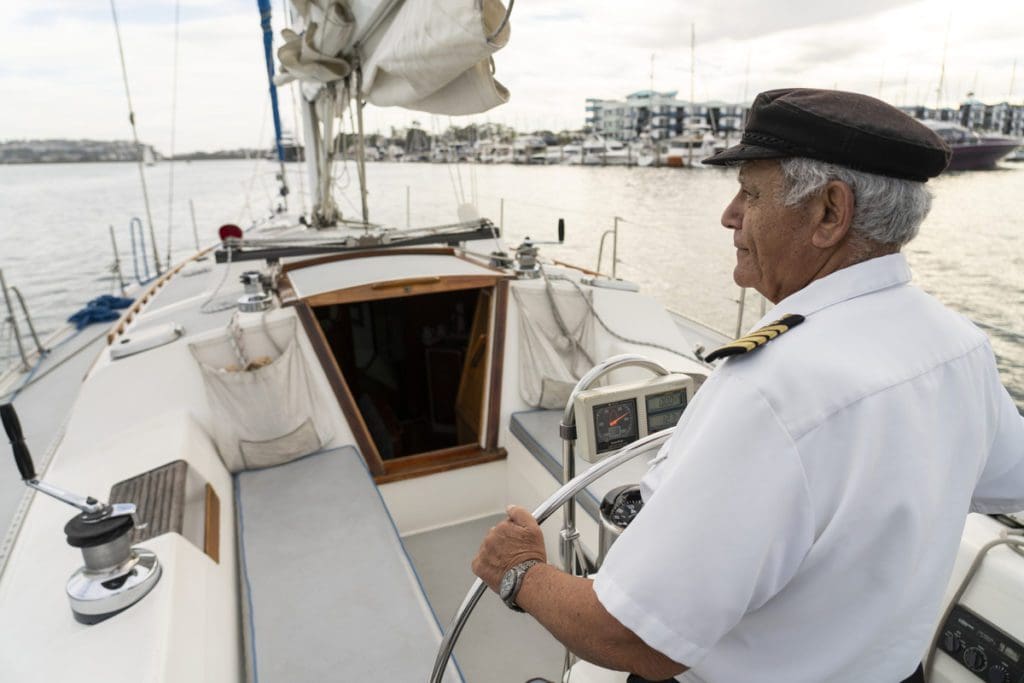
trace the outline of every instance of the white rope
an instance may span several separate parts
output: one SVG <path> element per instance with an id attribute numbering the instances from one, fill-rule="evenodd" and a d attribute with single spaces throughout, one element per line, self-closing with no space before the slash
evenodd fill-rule
<path id="1" fill-rule="evenodd" d="M 626 343 L 662 350 L 693 361 L 692 356 L 665 345 L 652 342 L 628 338 L 613 331 L 597 312 L 593 304 L 583 291 L 580 285 L 573 279 L 563 276 L 549 276 L 541 265 L 540 272 L 546 283 L 550 280 L 564 280 L 573 286 L 578 292 L 597 322 L 613 337 Z"/>
<path id="2" fill-rule="evenodd" d="M 231 317 L 227 326 L 228 336 L 228 340 L 239 366 L 240 370 L 245 370 L 249 367 L 249 362 L 245 351 L 244 336 L 240 326 L 238 310 L 236 310 Z"/>
<path id="3" fill-rule="evenodd" d="M 200 305 L 200 312 L 204 314 L 211 314 L 223 311 L 236 306 L 238 302 L 231 296 L 219 301 L 215 301 L 216 297 L 225 283 L 231 271 L 231 265 L 234 248 L 227 248 L 227 259 L 224 268 L 224 273 L 219 283 L 207 299 Z"/>
<path id="4" fill-rule="evenodd" d="M 172 237 L 173 225 L 174 185 L 176 118 L 176 105 L 178 81 L 178 57 L 180 13 L 180 0 L 175 3 L 174 39 L 171 104 L 171 125 L 169 175 L 168 212 L 167 241 L 167 254 L 166 261 L 169 267 L 172 262 Z"/>
<path id="5" fill-rule="evenodd" d="M 161 271 L 161 266 L 152 218 L 147 186 L 143 166 L 142 151 L 137 132 L 134 112 L 130 96 L 130 92 L 125 60 L 118 19 L 114 0 L 109 0 L 112 12 L 119 53 L 123 79 L 129 111 L 129 119 L 136 149 L 139 154 L 137 165 L 140 177 L 150 234 L 150 239 L 153 251 L 155 268 L 158 275 Z"/>

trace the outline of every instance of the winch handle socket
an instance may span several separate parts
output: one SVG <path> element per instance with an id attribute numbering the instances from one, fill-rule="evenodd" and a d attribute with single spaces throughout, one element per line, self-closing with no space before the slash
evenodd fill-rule
<path id="1" fill-rule="evenodd" d="M 0 417 L 14 454 L 15 461 L 22 479 L 26 481 L 34 480 L 37 478 L 33 462 L 27 446 L 24 441 L 24 437 L 17 413 L 12 403 L 0 404 Z"/>

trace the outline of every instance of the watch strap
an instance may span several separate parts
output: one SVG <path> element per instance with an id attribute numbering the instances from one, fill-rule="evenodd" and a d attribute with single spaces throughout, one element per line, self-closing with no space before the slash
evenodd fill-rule
<path id="1" fill-rule="evenodd" d="M 528 560 L 516 565 L 508 571 L 515 572 L 515 581 L 514 586 L 510 594 L 504 601 L 507 606 L 514 611 L 521 612 L 525 611 L 516 603 L 516 599 L 521 588 L 527 571 L 534 566 L 542 562 L 538 560 Z"/>

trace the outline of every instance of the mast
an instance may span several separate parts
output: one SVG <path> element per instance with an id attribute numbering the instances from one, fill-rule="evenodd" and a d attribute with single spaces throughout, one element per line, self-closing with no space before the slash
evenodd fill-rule
<path id="1" fill-rule="evenodd" d="M 691 117 L 695 112 L 695 24 L 691 22 L 691 58 L 690 81 L 690 101 Z M 688 144 L 688 166 L 693 167 L 693 149 L 694 141 L 691 137 Z"/>
<path id="2" fill-rule="evenodd" d="M 937 98 L 936 105 L 936 110 L 941 109 L 942 105 L 943 88 L 945 72 L 945 65 L 947 53 L 949 32 L 951 23 L 952 13 L 950 13 L 947 22 L 943 48 L 943 53 L 940 71 L 940 75 L 936 93 Z"/>
<path id="3" fill-rule="evenodd" d="M 286 176 L 284 149 L 282 143 L 282 132 L 276 87 L 274 81 L 273 37 L 271 25 L 271 9 L 270 0 L 257 0 L 260 13 L 263 34 L 265 58 L 275 133 L 275 143 L 280 169 L 280 193 L 283 204 L 283 208 L 287 209 L 287 198 L 288 190 Z"/>

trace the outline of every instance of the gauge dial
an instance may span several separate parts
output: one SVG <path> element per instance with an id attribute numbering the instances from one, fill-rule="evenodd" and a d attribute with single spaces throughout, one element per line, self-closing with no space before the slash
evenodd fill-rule
<path id="1" fill-rule="evenodd" d="M 596 452 L 600 453 L 620 448 L 636 440 L 638 435 L 637 403 L 635 399 L 629 399 L 595 406 L 593 412 L 595 432 Z"/>

